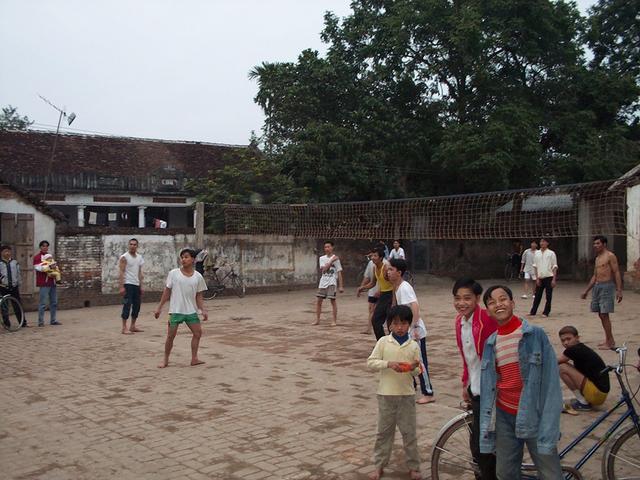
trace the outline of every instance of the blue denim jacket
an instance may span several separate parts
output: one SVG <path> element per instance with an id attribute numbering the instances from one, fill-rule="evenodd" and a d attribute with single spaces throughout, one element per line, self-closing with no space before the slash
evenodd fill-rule
<path id="1" fill-rule="evenodd" d="M 516 437 L 522 439 L 537 438 L 538 451 L 542 454 L 551 454 L 556 447 L 560 434 L 560 418 L 562 407 L 562 395 L 556 355 L 545 332 L 542 328 L 530 324 L 522 318 L 522 329 L 523 335 L 518 348 L 520 368 L 523 384 L 516 420 Z M 497 376 L 495 360 L 496 331 L 486 341 L 481 364 L 480 435 L 480 449 L 482 453 L 495 453 L 496 435 L 495 431 L 496 387 Z"/>

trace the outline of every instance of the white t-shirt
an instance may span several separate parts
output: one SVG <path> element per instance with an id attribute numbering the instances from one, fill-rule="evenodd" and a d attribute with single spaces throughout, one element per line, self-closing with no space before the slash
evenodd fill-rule
<path id="1" fill-rule="evenodd" d="M 375 265 L 373 261 L 369 261 L 369 262 L 365 270 L 364 277 L 368 278 L 371 281 L 375 280 Z M 377 281 L 375 286 L 368 290 L 368 297 L 375 297 L 379 291 L 379 287 Z"/>
<path id="2" fill-rule="evenodd" d="M 523 266 L 523 272 L 531 274 L 535 272 L 533 267 L 535 254 L 538 250 L 533 250 L 530 248 L 524 251 L 522 255 L 521 262 Z"/>
<path id="3" fill-rule="evenodd" d="M 337 286 L 338 280 L 338 272 L 342 271 L 341 264 L 339 260 L 335 260 L 332 264 L 322 275 L 320 279 L 318 288 L 327 288 L 330 286 Z M 329 263 L 331 257 L 324 255 L 319 258 L 319 265 L 321 269 Z"/>
<path id="4" fill-rule="evenodd" d="M 140 286 L 139 276 L 140 268 L 144 263 L 143 256 L 137 252 L 135 257 L 128 252 L 124 253 L 126 254 L 121 255 L 120 259 L 124 258 L 126 263 L 124 274 L 124 283 L 127 284 Z"/>
<path id="5" fill-rule="evenodd" d="M 166 283 L 166 287 L 171 289 L 169 313 L 186 314 L 190 314 L 197 313 L 198 309 L 196 303 L 196 293 L 208 290 L 204 279 L 200 273 L 195 270 L 190 277 L 183 274 L 179 268 L 170 271 L 167 277 Z"/>
<path id="6" fill-rule="evenodd" d="M 412 302 L 417 302 L 417 297 L 413 288 L 407 281 L 403 281 L 395 292 L 396 300 L 396 305 L 405 305 L 409 306 Z M 426 327 L 421 317 L 415 324 L 410 333 L 411 338 L 415 338 L 414 331 L 418 331 L 418 339 L 425 338 L 427 334 Z"/>
<path id="7" fill-rule="evenodd" d="M 533 265 L 537 270 L 537 274 L 538 278 L 542 279 L 554 276 L 553 275 L 553 270 L 558 268 L 557 264 L 557 260 L 555 252 L 547 248 L 545 251 L 537 250 L 535 254 L 534 259 Z"/>
<path id="8" fill-rule="evenodd" d="M 389 255 L 389 259 L 393 259 L 395 258 L 402 259 L 406 259 L 404 250 L 401 246 L 397 251 L 394 249 L 391 250 Z"/>

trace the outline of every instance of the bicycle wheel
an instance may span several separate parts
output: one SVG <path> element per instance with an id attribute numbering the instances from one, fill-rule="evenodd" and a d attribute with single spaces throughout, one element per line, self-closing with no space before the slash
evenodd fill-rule
<path id="1" fill-rule="evenodd" d="M 477 465 L 472 458 L 470 448 L 470 439 L 473 416 L 471 412 L 464 412 L 450 420 L 440 431 L 434 444 L 431 456 L 431 480 L 473 480 L 479 471 Z"/>
<path id="2" fill-rule="evenodd" d="M 635 424 L 632 424 L 618 434 L 618 435 L 608 442 L 602 460 L 602 471 L 603 479 L 613 480 L 630 479 L 640 479 L 640 433 Z"/>
<path id="3" fill-rule="evenodd" d="M 246 289 L 243 279 L 238 275 L 234 275 L 232 278 L 231 283 L 231 287 L 236 295 L 241 298 L 244 297 Z"/>
<path id="4" fill-rule="evenodd" d="M 13 332 L 18 330 L 23 326 L 25 317 L 24 315 L 24 311 L 19 301 L 14 297 L 10 295 L 5 295 L 0 300 L 0 315 L 3 326 L 6 330 Z"/>
<path id="5" fill-rule="evenodd" d="M 205 277 L 205 282 L 207 286 L 207 290 L 203 291 L 203 299 L 210 300 L 216 297 L 221 290 L 220 290 L 218 282 L 209 278 Z"/>

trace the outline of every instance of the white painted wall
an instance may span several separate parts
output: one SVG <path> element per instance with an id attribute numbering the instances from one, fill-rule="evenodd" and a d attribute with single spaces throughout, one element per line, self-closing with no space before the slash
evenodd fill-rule
<path id="1" fill-rule="evenodd" d="M 627 272 L 634 270 L 634 264 L 640 257 L 640 184 L 627 189 Z"/>
<path id="2" fill-rule="evenodd" d="M 204 246 L 211 254 L 225 257 L 243 277 L 247 287 L 283 287 L 314 284 L 317 280 L 315 245 L 315 240 L 307 239 L 297 239 L 293 237 L 268 235 L 248 236 L 204 235 Z M 139 242 L 139 251 L 145 259 L 144 271 L 144 288 L 149 291 L 162 291 L 168 271 L 179 266 L 178 252 L 184 247 L 195 248 L 195 234 L 181 234 L 177 235 L 143 235 L 135 236 Z M 103 235 L 102 294 L 118 293 L 118 259 L 126 250 L 131 235 Z"/>
<path id="3" fill-rule="evenodd" d="M 18 198 L 4 198 L 0 204 L 0 213 L 27 214 L 34 214 L 34 237 L 33 254 L 39 251 L 38 245 L 40 241 L 45 240 L 49 241 L 50 245 L 49 252 L 55 255 L 55 221 L 50 217 L 37 210 L 34 206 Z"/>

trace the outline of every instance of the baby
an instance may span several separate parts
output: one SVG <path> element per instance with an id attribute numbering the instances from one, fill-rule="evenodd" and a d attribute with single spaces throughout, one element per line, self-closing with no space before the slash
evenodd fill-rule
<path id="1" fill-rule="evenodd" d="M 61 280 L 61 274 L 56 262 L 51 254 L 46 254 L 42 256 L 42 261 L 40 265 L 42 267 L 42 271 L 47 274 L 48 277 L 54 278 L 57 283 Z"/>

